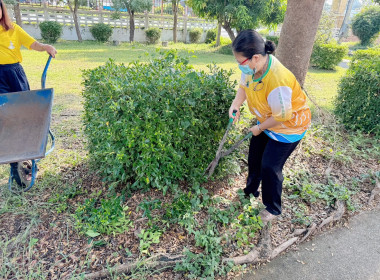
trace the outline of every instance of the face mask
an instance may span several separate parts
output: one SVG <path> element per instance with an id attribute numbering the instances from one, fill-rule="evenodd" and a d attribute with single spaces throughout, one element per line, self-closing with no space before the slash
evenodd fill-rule
<path id="1" fill-rule="evenodd" d="M 252 69 L 248 66 L 250 65 L 239 65 L 239 68 L 244 74 L 249 75 L 254 75 L 256 71 L 256 67 L 255 69 Z"/>

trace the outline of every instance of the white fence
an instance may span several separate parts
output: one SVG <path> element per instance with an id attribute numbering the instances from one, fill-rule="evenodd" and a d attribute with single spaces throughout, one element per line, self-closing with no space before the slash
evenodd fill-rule
<path id="1" fill-rule="evenodd" d="M 77 40 L 74 25 L 73 15 L 70 10 L 61 8 L 33 7 L 21 6 L 21 17 L 23 24 L 23 28 L 29 33 L 37 39 L 41 38 L 38 24 L 44 21 L 55 21 L 63 24 L 63 34 L 62 39 L 69 40 Z M 78 18 L 82 35 L 84 40 L 94 40 L 88 28 L 97 23 L 103 23 L 108 24 L 114 28 L 112 40 L 123 41 L 129 41 L 129 28 L 130 26 L 128 13 L 124 12 L 120 13 L 120 18 L 114 18 L 114 14 L 109 11 L 96 11 L 78 10 Z M 135 14 L 135 41 L 144 42 L 146 41 L 144 29 L 151 27 L 157 27 L 162 29 L 162 41 L 172 41 L 173 16 L 165 16 L 150 14 L 145 14 Z M 188 30 L 197 27 L 201 28 L 205 31 L 216 27 L 217 22 L 197 18 L 183 17 L 178 17 L 177 30 L 177 37 L 179 41 L 188 41 Z M 13 18 L 14 19 L 13 11 L 10 11 Z"/>

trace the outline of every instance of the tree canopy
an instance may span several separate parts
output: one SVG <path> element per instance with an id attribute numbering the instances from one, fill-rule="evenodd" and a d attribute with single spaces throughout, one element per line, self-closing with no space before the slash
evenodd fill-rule
<path id="1" fill-rule="evenodd" d="M 372 6 L 364 9 L 359 13 L 355 16 L 352 22 L 352 28 L 354 35 L 358 36 L 361 41 L 361 44 L 366 45 L 370 44 L 376 37 L 380 30 L 380 6 Z"/>
<path id="2" fill-rule="evenodd" d="M 139 12 L 143 12 L 146 10 L 150 10 L 152 6 L 152 1 L 150 0 L 114 0 L 113 3 L 115 9 L 118 10 L 123 9 L 127 9 L 129 13 L 130 12 L 133 13 Z"/>
<path id="3" fill-rule="evenodd" d="M 216 19 L 223 25 L 233 41 L 235 36 L 231 29 L 236 29 L 238 32 L 244 29 L 254 29 L 262 25 L 273 27 L 283 21 L 286 8 L 286 0 L 232 0 L 228 1 L 224 0 L 188 0 L 188 4 L 198 16 L 211 19 Z"/>
<path id="4" fill-rule="evenodd" d="M 127 9 L 128 15 L 129 13 L 130 29 L 130 42 L 134 42 L 135 23 L 134 14 L 137 12 L 142 12 L 148 10 L 150 10 L 152 6 L 152 1 L 150 0 L 114 0 L 113 3 L 115 9 L 118 13 L 121 9 Z"/>

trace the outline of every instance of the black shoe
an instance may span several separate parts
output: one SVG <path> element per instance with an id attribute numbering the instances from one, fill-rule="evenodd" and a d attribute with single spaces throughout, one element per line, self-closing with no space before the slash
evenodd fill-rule
<path id="1" fill-rule="evenodd" d="M 253 192 L 247 188 L 244 188 L 243 191 L 246 197 L 249 198 L 250 196 L 251 193 L 255 198 L 258 198 L 260 194 L 260 192 L 259 191 Z"/>
<path id="2" fill-rule="evenodd" d="M 15 163 L 11 163 L 12 177 L 11 179 L 15 181 L 16 181 L 16 182 L 19 186 L 23 187 L 26 185 L 24 184 L 23 184 L 19 175 L 18 168 L 18 164 L 17 162 Z"/>

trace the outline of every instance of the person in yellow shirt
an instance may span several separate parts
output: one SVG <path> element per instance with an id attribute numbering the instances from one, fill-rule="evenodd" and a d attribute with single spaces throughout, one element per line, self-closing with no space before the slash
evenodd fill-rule
<path id="1" fill-rule="evenodd" d="M 248 176 L 244 193 L 248 196 L 252 193 L 255 197 L 259 196 L 258 188 L 261 182 L 262 200 L 266 208 L 259 214 L 263 222 L 268 222 L 281 214 L 281 200 L 283 177 L 282 170 L 286 161 L 305 134 L 311 122 L 311 113 L 306 101 L 306 96 L 294 75 L 271 54 L 275 51 L 275 44 L 270 41 L 265 41 L 255 30 L 244 30 L 237 36 L 232 45 L 233 53 L 241 71 L 242 71 L 240 85 L 235 98 L 229 110 L 229 115 L 236 122 L 240 115 L 239 108 L 246 100 L 251 113 L 256 116 L 257 124 L 249 129 L 253 134 L 250 144 L 248 160 Z M 232 116 L 233 110 L 237 110 L 236 116 Z"/>
<path id="2" fill-rule="evenodd" d="M 0 94 L 21 91 L 29 91 L 30 89 L 28 81 L 24 71 L 20 63 L 22 63 L 21 46 L 38 51 L 45 51 L 54 58 L 57 52 L 53 46 L 39 43 L 29 35 L 19 26 L 11 21 L 4 3 L 3 0 L 0 0 Z M 16 175 L 14 178 L 19 185 L 22 184 L 17 171 L 18 163 L 11 163 L 12 173 Z"/>

